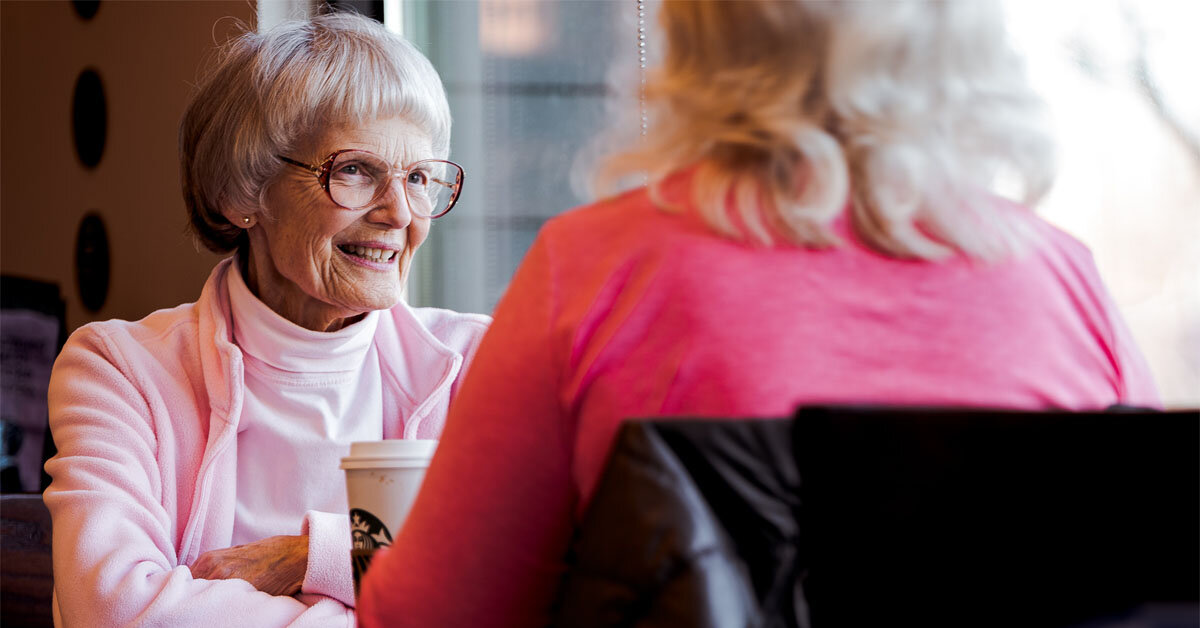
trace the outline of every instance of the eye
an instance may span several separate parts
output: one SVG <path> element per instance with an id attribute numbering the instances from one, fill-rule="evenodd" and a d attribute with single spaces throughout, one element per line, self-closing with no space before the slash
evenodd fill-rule
<path id="1" fill-rule="evenodd" d="M 407 184 L 414 186 L 423 187 L 427 185 L 429 178 L 428 173 L 420 170 L 414 170 L 409 173 L 407 179 Z"/>
<path id="2" fill-rule="evenodd" d="M 363 167 L 359 164 L 355 162 L 349 162 L 351 163 L 338 164 L 332 174 L 335 177 L 356 177 L 362 175 L 364 171 Z"/>
<path id="3" fill-rule="evenodd" d="M 330 185 L 373 187 L 376 181 L 380 180 L 386 172 L 387 166 L 368 158 L 351 158 L 335 163 L 332 168 L 329 177 Z"/>

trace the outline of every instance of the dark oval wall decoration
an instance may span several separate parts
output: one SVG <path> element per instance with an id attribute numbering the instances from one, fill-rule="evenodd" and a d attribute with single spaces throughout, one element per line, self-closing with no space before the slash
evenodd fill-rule
<path id="1" fill-rule="evenodd" d="M 77 14 L 84 20 L 89 20 L 95 16 L 99 8 L 100 0 L 72 0 L 72 4 Z"/>
<path id="2" fill-rule="evenodd" d="M 93 69 L 89 68 L 82 71 L 75 84 L 73 100 L 73 134 L 77 156 L 86 167 L 93 168 L 100 162 L 104 151 L 107 132 L 107 110 L 104 90 L 100 75 Z"/>
<path id="3" fill-rule="evenodd" d="M 99 213 L 91 212 L 85 215 L 78 229 L 75 255 L 76 277 L 81 302 L 88 311 L 96 312 L 105 304 L 109 285 L 110 265 L 110 250 L 104 223 Z"/>

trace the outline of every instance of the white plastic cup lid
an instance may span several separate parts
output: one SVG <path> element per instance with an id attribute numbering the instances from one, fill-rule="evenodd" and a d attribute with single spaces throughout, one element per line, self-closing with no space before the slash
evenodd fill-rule
<path id="1" fill-rule="evenodd" d="M 421 439 L 385 439 L 387 440 L 355 442 L 351 444 L 349 455 L 341 459 L 341 469 L 420 467 L 427 466 L 435 452 L 438 441 Z"/>

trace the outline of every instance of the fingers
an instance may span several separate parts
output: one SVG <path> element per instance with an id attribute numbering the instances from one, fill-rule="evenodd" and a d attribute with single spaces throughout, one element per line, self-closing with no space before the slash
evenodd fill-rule
<path id="1" fill-rule="evenodd" d="M 235 578 L 239 577 L 237 565 L 240 561 L 237 556 L 226 556 L 232 552 L 226 548 L 217 550 L 212 550 L 201 555 L 190 567 L 193 578 L 214 580 Z"/>
<path id="2" fill-rule="evenodd" d="M 283 595 L 290 596 L 300 592 L 303 582 L 302 574 L 298 579 L 294 574 L 282 573 L 272 570 L 268 570 L 258 576 L 255 580 L 250 581 L 258 590 L 274 595 Z"/>
<path id="3" fill-rule="evenodd" d="M 197 579 L 214 579 L 212 574 L 214 566 L 219 563 L 213 557 L 213 552 L 206 552 L 199 557 L 189 568 L 193 577 Z"/>

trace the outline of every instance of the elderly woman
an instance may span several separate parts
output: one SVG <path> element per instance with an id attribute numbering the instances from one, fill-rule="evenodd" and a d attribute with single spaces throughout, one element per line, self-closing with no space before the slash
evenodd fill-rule
<path id="1" fill-rule="evenodd" d="M 1034 123 L 1039 110 L 1006 43 L 998 7 L 987 2 L 745 0 L 740 2 L 663 2 L 661 9 L 664 63 L 647 81 L 648 136 L 612 163 L 649 174 L 650 186 L 566 214 L 545 225 L 512 282 L 448 420 L 447 428 L 413 511 L 389 552 L 371 566 L 358 603 L 363 626 L 544 626 L 575 523 L 588 504 L 620 421 L 630 416 L 785 416 L 803 401 L 1096 409 L 1116 403 L 1158 405 L 1147 369 L 1084 247 L 1019 205 L 988 194 L 998 172 L 1023 185 L 1029 203 L 1050 183 L 1050 143 Z"/>
<path id="2" fill-rule="evenodd" d="M 447 160 L 451 115 L 436 71 L 413 46 L 369 19 L 348 15 L 328 15 L 242 36 L 227 46 L 185 113 L 180 134 L 183 189 L 195 236 L 213 251 L 236 253 L 215 267 L 196 302 L 154 313 L 138 322 L 112 321 L 85 326 L 72 335 L 55 366 L 49 395 L 51 424 L 59 454 L 46 465 L 54 481 L 44 495 L 54 522 L 53 549 L 59 624 L 80 626 L 126 625 L 209 626 L 355 625 L 344 478 L 337 465 L 353 440 L 439 437 L 446 412 L 489 317 L 409 307 L 401 300 L 412 260 L 435 219 L 452 209 L 462 186 L 462 169 Z"/>

